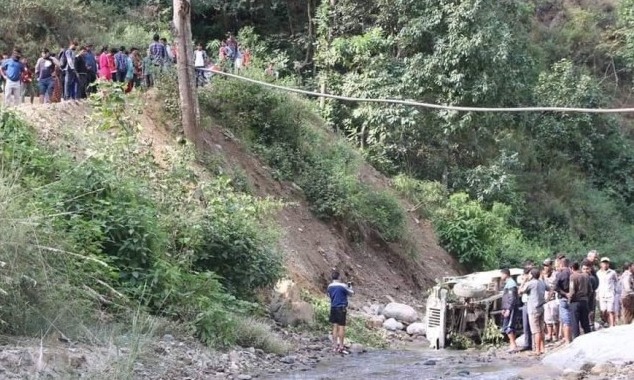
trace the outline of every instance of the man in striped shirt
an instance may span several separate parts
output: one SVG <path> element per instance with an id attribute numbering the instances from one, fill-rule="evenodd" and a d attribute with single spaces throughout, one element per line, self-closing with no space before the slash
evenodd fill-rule
<path id="1" fill-rule="evenodd" d="M 153 41 L 149 47 L 150 56 L 153 66 L 159 66 L 162 70 L 162 68 L 166 63 L 168 59 L 166 48 L 160 41 L 160 37 L 157 33 L 153 37 Z"/>

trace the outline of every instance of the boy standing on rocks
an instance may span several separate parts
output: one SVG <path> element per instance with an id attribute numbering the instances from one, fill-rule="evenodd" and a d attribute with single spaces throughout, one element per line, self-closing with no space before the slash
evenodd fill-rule
<path id="1" fill-rule="evenodd" d="M 530 280 L 520 287 L 519 292 L 528 295 L 528 299 L 526 304 L 530 327 L 534 345 L 534 354 L 539 355 L 544 354 L 544 335 L 543 331 L 544 317 L 544 310 L 546 286 L 540 279 L 541 272 L 537 267 L 530 270 Z"/>
<path id="2" fill-rule="evenodd" d="M 329 321 L 333 324 L 333 328 L 332 332 L 334 351 L 340 353 L 345 353 L 344 342 L 348 300 L 348 296 L 354 294 L 354 291 L 352 290 L 351 283 L 345 284 L 340 281 L 340 274 L 337 270 L 333 270 L 331 277 L 332 277 L 332 283 L 327 287 L 327 292 L 331 302 L 331 307 Z"/>
<path id="3" fill-rule="evenodd" d="M 503 323 L 502 332 L 508 336 L 510 344 L 510 348 L 509 352 L 514 353 L 518 351 L 515 339 L 515 319 L 518 297 L 518 289 L 517 284 L 510 274 L 510 269 L 505 268 L 501 270 L 501 279 L 504 283 L 502 302 L 502 310 L 504 319 Z"/>
<path id="4" fill-rule="evenodd" d="M 599 302 L 599 307 L 602 314 L 603 323 L 608 323 L 610 328 L 616 326 L 616 316 L 614 306 L 614 300 L 616 296 L 616 291 L 618 280 L 617 274 L 614 270 L 610 269 L 610 259 L 607 257 L 603 257 L 600 262 L 601 268 L 597 273 L 599 280 L 599 285 L 597 291 L 597 298 Z"/>

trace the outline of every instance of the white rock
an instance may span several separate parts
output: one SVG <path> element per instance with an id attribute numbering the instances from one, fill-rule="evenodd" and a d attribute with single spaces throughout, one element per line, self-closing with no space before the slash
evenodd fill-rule
<path id="1" fill-rule="evenodd" d="M 354 354 L 358 354 L 366 352 L 366 351 L 363 345 L 356 343 L 355 343 L 351 345 L 349 351 Z"/>
<path id="2" fill-rule="evenodd" d="M 420 323 L 413 323 L 408 326 L 406 331 L 409 335 L 413 335 L 422 336 L 426 335 L 426 325 L 422 323 L 418 322 Z"/>
<path id="3" fill-rule="evenodd" d="M 391 319 L 387 319 L 383 324 L 383 327 L 387 330 L 392 331 L 396 331 L 404 329 L 404 325 L 393 318 L 389 318 Z"/>
<path id="4" fill-rule="evenodd" d="M 516 343 L 517 347 L 522 348 L 526 346 L 525 335 L 521 335 L 516 338 Z"/>
<path id="5" fill-rule="evenodd" d="M 399 321 L 410 323 L 416 322 L 419 318 L 418 313 L 410 306 L 404 304 L 396 303 L 390 303 L 383 309 L 382 313 L 387 319 L 393 318 Z"/>
<path id="6" fill-rule="evenodd" d="M 368 323 L 371 328 L 381 328 L 386 319 L 383 315 L 374 315 L 376 316 L 372 316 L 368 319 Z"/>
<path id="7" fill-rule="evenodd" d="M 583 335 L 575 339 L 570 345 L 547 356 L 542 360 L 543 363 L 562 370 L 569 369 L 573 371 L 578 371 L 587 363 L 591 363 L 595 365 L 611 362 L 625 362 L 634 361 L 634 350 L 626 348 L 631 347 L 634 341 L 634 325 L 624 325 L 598 331 Z"/>

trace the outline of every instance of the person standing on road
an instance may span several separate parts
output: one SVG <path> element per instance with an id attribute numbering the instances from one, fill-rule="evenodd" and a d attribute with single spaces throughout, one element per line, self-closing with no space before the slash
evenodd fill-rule
<path id="1" fill-rule="evenodd" d="M 353 295 L 352 285 L 351 283 L 345 284 L 340 281 L 340 273 L 334 269 L 331 275 L 332 281 L 327 289 L 327 293 L 330 299 L 331 307 L 329 321 L 333 324 L 332 335 L 334 352 L 345 353 L 344 343 L 348 301 L 348 296 Z"/>
<path id="2" fill-rule="evenodd" d="M 36 63 L 35 68 L 35 73 L 37 80 L 40 97 L 40 103 L 50 103 L 54 88 L 55 83 L 53 77 L 55 69 L 55 65 L 50 55 L 50 50 L 46 49 L 42 49 L 41 56 Z"/>
<path id="3" fill-rule="evenodd" d="M 85 57 L 87 52 L 86 48 L 83 46 L 79 48 L 78 53 L 75 58 L 75 70 L 77 75 L 76 98 L 79 99 L 87 99 L 87 89 L 89 77 L 89 71 Z"/>
<path id="4" fill-rule="evenodd" d="M 510 274 L 510 270 L 506 268 L 501 270 L 501 280 L 504 284 L 502 299 L 502 311 L 503 319 L 502 332 L 508 336 L 510 345 L 509 352 L 513 353 L 518 351 L 515 339 L 516 338 L 515 331 L 515 317 L 517 312 L 518 296 L 518 288 L 517 284 Z"/>
<path id="5" fill-rule="evenodd" d="M 527 294 L 528 298 L 526 306 L 529 319 L 530 328 L 534 345 L 534 354 L 539 355 L 543 354 L 545 350 L 543 327 L 544 319 L 544 310 L 546 287 L 543 281 L 540 280 L 541 272 L 538 268 L 532 268 L 530 271 L 530 280 L 527 282 L 519 289 L 520 293 Z"/>
<path id="6" fill-rule="evenodd" d="M 116 77 L 115 81 L 121 83 L 125 83 L 128 71 L 128 56 L 125 47 L 121 46 L 118 52 L 114 55 L 116 72 L 115 78 Z"/>
<path id="7" fill-rule="evenodd" d="M 88 70 L 87 74 L 86 93 L 94 93 L 94 88 L 93 84 L 96 82 L 97 76 L 97 69 L 98 71 L 97 62 L 97 58 L 93 51 L 94 46 L 91 44 L 87 44 L 85 50 L 84 59 Z"/>
<path id="8" fill-rule="evenodd" d="M 13 105 L 16 106 L 20 104 L 22 99 L 21 92 L 22 92 L 21 81 L 22 74 L 24 69 L 24 65 L 21 61 L 21 51 L 15 48 L 10 59 L 5 59 L 0 67 L 0 73 L 5 81 L 5 100 L 4 105 L 9 106 Z"/>
<path id="9" fill-rule="evenodd" d="M 36 91 L 34 87 L 33 77 L 34 73 L 26 58 L 22 57 L 21 61 L 24 67 L 21 78 L 22 87 L 21 96 L 21 103 L 25 103 L 25 98 L 28 96 L 30 100 L 30 104 L 32 104 L 36 96 Z"/>
<path id="10" fill-rule="evenodd" d="M 572 266 L 572 272 L 570 276 L 570 290 L 568 297 L 570 302 L 572 325 L 572 333 L 573 339 L 577 338 L 580 334 L 580 323 L 585 335 L 591 332 L 589 315 L 588 302 L 591 292 L 591 287 L 589 277 L 582 269 L 578 263 L 574 263 Z"/>
<path id="11" fill-rule="evenodd" d="M 205 82 L 204 70 L 208 62 L 208 57 L 206 52 L 203 48 L 202 44 L 198 44 L 196 49 L 194 52 L 194 64 L 196 76 L 196 87 L 200 87 L 204 86 Z"/>
<path id="12" fill-rule="evenodd" d="M 603 257 L 600 264 L 601 268 L 597 273 L 599 284 L 597 291 L 597 299 L 602 317 L 604 323 L 608 323 L 610 328 L 616 326 L 616 315 L 614 307 L 618 279 L 615 271 L 610 268 L 610 259 L 607 257 Z"/>
<path id="13" fill-rule="evenodd" d="M 555 287 L 555 291 L 559 300 L 559 314 L 563 336 L 566 343 L 570 343 L 572 340 L 572 319 L 569 299 L 567 298 L 570 291 L 570 280 L 571 272 L 569 259 L 564 257 L 559 259 L 559 269 L 556 278 Z"/>
<path id="14" fill-rule="evenodd" d="M 630 324 L 634 319 L 634 262 L 628 265 L 628 269 L 624 269 L 624 271 L 620 278 L 622 291 L 621 298 L 622 320 L 623 324 Z"/>
<path id="15" fill-rule="evenodd" d="M 68 49 L 64 51 L 62 58 L 62 68 L 64 72 L 64 100 L 77 100 L 77 94 L 78 76 L 75 67 L 75 59 L 76 57 L 75 52 L 77 48 L 78 43 L 76 41 L 72 41 Z"/>
<path id="16" fill-rule="evenodd" d="M 168 59 L 168 55 L 167 54 L 165 45 L 160 42 L 160 38 L 158 34 L 153 35 L 153 42 L 149 46 L 149 51 L 152 63 L 152 64 L 158 68 L 160 72 Z"/>
<path id="17" fill-rule="evenodd" d="M 547 258 L 543 263 L 544 269 L 542 273 L 542 280 L 546 285 L 546 295 L 545 293 L 546 303 L 544 306 L 544 319 L 546 327 L 545 341 L 557 341 L 559 334 L 559 301 L 556 296 L 555 287 L 557 272 L 553 266 L 553 260 Z"/>
<path id="18" fill-rule="evenodd" d="M 599 255 L 596 250 L 592 250 L 588 252 L 586 259 L 584 262 L 587 268 L 587 273 L 589 277 L 591 288 L 591 292 L 590 297 L 588 301 L 589 317 L 589 323 L 592 331 L 596 330 L 595 329 L 595 317 L 597 305 L 597 298 L 596 294 L 599 284 L 599 279 L 597 276 L 597 267 L 599 264 Z"/>
<path id="19" fill-rule="evenodd" d="M 533 347 L 532 333 L 529 318 L 528 310 L 527 306 L 528 300 L 528 294 L 521 292 L 522 310 L 523 334 L 525 338 L 524 341 L 524 346 L 519 349 L 522 351 L 531 351 Z M 529 260 L 525 262 L 524 269 L 524 274 L 519 279 L 519 284 L 520 290 L 531 278 L 530 273 L 534 266 L 534 262 Z"/>
<path id="20" fill-rule="evenodd" d="M 101 51 L 101 53 L 99 56 L 99 77 L 104 80 L 110 81 L 112 79 L 110 63 L 108 46 L 104 46 Z"/>

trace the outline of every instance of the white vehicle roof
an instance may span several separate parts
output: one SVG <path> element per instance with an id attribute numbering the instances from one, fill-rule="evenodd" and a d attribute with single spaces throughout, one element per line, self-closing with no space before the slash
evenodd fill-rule
<path id="1" fill-rule="evenodd" d="M 473 273 L 463 276 L 455 277 L 451 277 L 445 278 L 445 282 L 453 283 L 460 282 L 466 282 L 476 284 L 480 284 L 484 285 L 488 284 L 493 280 L 501 277 L 501 270 L 490 270 L 492 271 L 477 272 Z M 510 273 L 512 277 L 518 276 L 523 274 L 524 270 L 520 268 L 510 268 Z"/>

